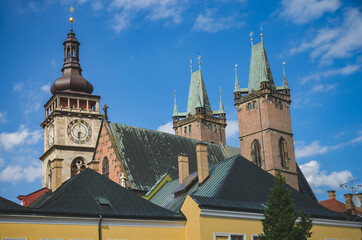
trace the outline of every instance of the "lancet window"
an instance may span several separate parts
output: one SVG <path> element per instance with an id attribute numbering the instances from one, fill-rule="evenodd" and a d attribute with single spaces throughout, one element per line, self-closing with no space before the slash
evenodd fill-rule
<path id="1" fill-rule="evenodd" d="M 260 144 L 258 140 L 254 140 L 251 145 L 251 156 L 252 160 L 257 166 L 261 167 L 261 155 L 260 150 L 261 152 Z"/>

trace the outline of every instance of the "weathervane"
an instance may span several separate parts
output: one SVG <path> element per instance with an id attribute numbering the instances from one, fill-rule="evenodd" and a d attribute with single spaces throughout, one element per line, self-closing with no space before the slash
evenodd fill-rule
<path id="1" fill-rule="evenodd" d="M 71 17 L 70 16 L 69 21 L 71 24 L 71 32 L 72 30 L 72 24 L 74 21 L 73 15 L 74 9 L 72 6 L 70 7 Z"/>
<path id="2" fill-rule="evenodd" d="M 249 36 L 251 37 L 250 41 L 251 39 L 251 44 L 253 44 L 253 37 L 252 37 L 254 33 L 251 31 L 250 32 Z"/>
<path id="3" fill-rule="evenodd" d="M 261 39 L 262 43 L 263 41 L 263 35 L 262 30 L 262 26 L 260 27 L 261 35 L 260 33 Z"/>

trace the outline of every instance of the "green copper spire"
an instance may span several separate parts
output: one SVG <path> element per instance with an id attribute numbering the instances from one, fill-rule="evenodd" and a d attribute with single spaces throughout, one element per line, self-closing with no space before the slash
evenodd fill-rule
<path id="1" fill-rule="evenodd" d="M 196 114 L 196 110 L 195 109 L 197 104 L 200 104 L 198 105 L 204 108 L 204 111 L 207 116 L 208 115 L 212 116 L 213 114 L 209 101 L 201 71 L 201 65 L 199 70 L 191 73 L 191 78 L 189 92 L 187 110 L 187 114 L 195 115 Z"/>
<path id="2" fill-rule="evenodd" d="M 285 73 L 285 62 L 283 62 L 283 88 L 286 89 L 290 89 L 288 85 L 287 80 Z"/>
<path id="3" fill-rule="evenodd" d="M 173 117 L 178 116 L 178 111 L 176 101 L 176 91 L 174 91 L 174 106 Z"/>
<path id="4" fill-rule="evenodd" d="M 254 91 L 256 91 L 260 89 L 260 83 L 266 81 L 270 83 L 270 85 L 271 89 L 276 90 L 276 89 L 271 71 L 265 50 L 263 42 L 261 42 L 254 45 L 252 45 L 252 50 L 250 64 L 249 81 L 248 92 L 250 93 Z"/>
<path id="5" fill-rule="evenodd" d="M 221 87 L 220 89 L 220 102 L 219 109 L 219 113 L 225 113 L 225 112 L 222 100 Z"/>

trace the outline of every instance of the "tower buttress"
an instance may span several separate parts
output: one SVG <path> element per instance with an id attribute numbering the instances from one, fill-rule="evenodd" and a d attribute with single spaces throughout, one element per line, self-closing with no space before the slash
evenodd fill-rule
<path id="1" fill-rule="evenodd" d="M 220 95 L 220 109 L 217 111 L 212 111 L 209 101 L 204 81 L 202 75 L 200 57 L 199 55 L 199 70 L 192 72 L 192 65 L 190 66 L 191 70 L 191 77 L 187 108 L 187 112 L 178 112 L 175 99 L 173 118 L 173 129 L 175 130 L 175 134 L 181 136 L 195 139 L 203 141 L 226 145 L 225 131 L 226 123 L 226 114 L 223 107 Z M 191 65 L 192 61 L 190 61 Z"/>
<path id="2" fill-rule="evenodd" d="M 274 81 L 266 54 L 263 41 L 256 44 L 252 44 L 252 50 L 250 64 L 249 83 L 248 88 L 241 88 L 235 84 L 234 96 L 235 104 L 238 114 L 238 119 L 240 138 L 241 155 L 253 162 L 273 175 L 280 171 L 286 179 L 287 183 L 296 189 L 299 189 L 294 148 L 293 134 L 291 122 L 290 109 L 291 100 L 289 87 L 284 73 L 283 86 L 276 87 Z"/>

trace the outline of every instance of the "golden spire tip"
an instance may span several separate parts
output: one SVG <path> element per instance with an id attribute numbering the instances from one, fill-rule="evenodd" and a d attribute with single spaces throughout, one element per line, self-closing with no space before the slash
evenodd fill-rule
<path id="1" fill-rule="evenodd" d="M 74 18 L 72 17 L 74 10 L 75 9 L 71 6 L 70 8 L 71 16 L 69 19 L 69 22 L 72 23 L 74 22 Z"/>

